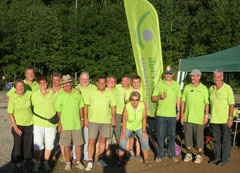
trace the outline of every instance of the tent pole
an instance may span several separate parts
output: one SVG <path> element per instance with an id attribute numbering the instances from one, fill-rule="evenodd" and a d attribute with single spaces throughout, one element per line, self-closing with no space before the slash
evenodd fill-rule
<path id="1" fill-rule="evenodd" d="M 180 81 L 181 71 L 178 71 L 177 80 L 178 83 L 180 83 Z"/>
<path id="2" fill-rule="evenodd" d="M 187 72 L 180 72 L 182 73 L 181 78 L 181 86 L 180 84 L 181 90 L 182 90 L 184 86 L 185 73 Z"/>

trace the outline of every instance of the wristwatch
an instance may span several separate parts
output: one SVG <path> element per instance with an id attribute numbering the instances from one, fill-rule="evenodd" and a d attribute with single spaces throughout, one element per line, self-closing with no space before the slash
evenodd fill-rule
<path id="1" fill-rule="evenodd" d="M 232 117 L 229 117 L 228 120 L 232 120 Z"/>

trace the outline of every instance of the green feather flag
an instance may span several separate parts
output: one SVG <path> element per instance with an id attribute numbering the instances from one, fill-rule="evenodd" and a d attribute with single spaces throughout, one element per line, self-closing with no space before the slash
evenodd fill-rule
<path id="1" fill-rule="evenodd" d="M 128 24 L 129 29 L 130 33 L 134 56 L 138 74 L 141 76 L 142 82 L 141 86 L 143 90 L 143 100 L 147 103 L 148 109 L 148 116 L 155 116 L 155 104 L 151 102 L 151 98 L 152 92 L 154 87 L 161 78 L 163 70 L 162 57 L 162 53 L 160 35 L 158 16 L 154 7 L 146 0 L 124 0 L 124 2 Z"/>

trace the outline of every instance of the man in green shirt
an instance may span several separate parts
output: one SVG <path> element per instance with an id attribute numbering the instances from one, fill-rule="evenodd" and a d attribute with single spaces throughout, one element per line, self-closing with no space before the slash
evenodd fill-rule
<path id="1" fill-rule="evenodd" d="M 208 118 L 205 117 L 205 115 L 208 115 L 209 109 L 208 90 L 206 86 L 201 83 L 200 82 L 201 77 L 201 73 L 199 69 L 195 69 L 190 73 L 191 77 L 192 84 L 187 85 L 184 89 L 182 98 L 181 107 L 181 122 L 183 126 L 184 124 L 185 143 L 187 148 L 187 153 L 185 156 L 184 161 L 187 162 L 192 160 L 192 155 L 191 150 L 193 146 L 193 136 L 196 144 L 196 148 L 198 149 L 198 153 L 195 158 L 194 163 L 201 163 L 202 159 L 201 155 L 203 151 L 204 144 L 203 142 L 204 138 L 203 134 L 204 130 L 204 124 L 208 122 Z"/>
<path id="2" fill-rule="evenodd" d="M 129 76 L 125 75 L 126 76 L 123 76 L 121 80 L 121 84 L 117 84 L 116 87 L 116 88 L 118 91 L 118 99 L 116 109 L 116 122 L 115 131 L 116 137 L 119 143 L 119 139 L 121 134 L 121 130 L 122 116 L 123 111 L 125 104 L 125 92 L 126 92 L 132 88 L 130 84 L 131 84 L 131 78 Z"/>
<path id="3" fill-rule="evenodd" d="M 66 162 L 65 170 L 68 171 L 71 169 L 70 156 L 70 152 L 71 140 L 73 144 L 74 146 L 75 144 L 76 158 L 76 168 L 83 170 L 84 168 L 80 161 L 81 155 L 81 145 L 84 143 L 82 137 L 82 133 L 81 129 L 83 126 L 83 110 L 82 108 L 84 107 L 83 100 L 81 94 L 79 94 L 77 90 L 72 89 L 72 80 L 70 75 L 63 75 L 62 80 L 61 82 L 64 88 L 64 90 L 59 93 L 58 92 L 56 103 L 56 110 L 59 117 L 58 130 L 60 134 L 60 142 L 63 147 L 64 145 L 64 149 Z"/>
<path id="4" fill-rule="evenodd" d="M 26 67 L 25 71 L 25 75 L 26 79 L 23 81 L 25 85 L 25 88 L 24 86 L 25 91 L 29 90 L 30 91 L 34 91 L 39 90 L 39 86 L 37 82 L 35 81 L 34 80 L 35 76 L 34 72 L 34 68 L 32 67 Z M 14 86 L 7 94 L 6 96 L 9 101 L 9 97 L 13 95 L 14 95 L 14 94 L 16 90 Z"/>
<path id="5" fill-rule="evenodd" d="M 97 136 L 99 136 L 100 140 L 99 158 L 98 161 L 101 166 L 106 167 L 107 165 L 105 161 L 103 159 L 103 154 L 105 150 L 106 137 L 107 138 L 111 137 L 110 136 L 110 129 L 111 125 L 115 126 L 116 103 L 114 99 L 113 93 L 110 91 L 105 90 L 106 84 L 106 79 L 103 77 L 99 77 L 97 81 L 97 89 L 93 90 L 89 93 L 87 98 L 84 100 L 85 104 L 84 111 L 84 116 L 85 126 L 89 128 L 89 143 L 88 147 L 89 159 L 88 164 L 86 168 L 86 170 L 91 170 L 93 166 L 93 158 L 94 148 L 96 141 Z M 110 116 L 110 111 L 112 112 L 112 116 Z"/>
<path id="6" fill-rule="evenodd" d="M 82 72 L 80 75 L 79 80 L 80 78 L 80 84 L 76 86 L 76 88 L 80 89 L 83 99 L 84 100 L 88 97 L 88 93 L 90 93 L 92 89 L 96 89 L 96 86 L 91 84 L 90 85 L 90 80 L 89 73 L 87 72 Z M 84 126 L 83 131 L 83 135 L 85 143 L 84 142 L 83 150 L 83 154 L 84 160 L 88 161 L 88 139 L 89 141 L 88 136 L 88 127 Z"/>
<path id="7" fill-rule="evenodd" d="M 116 102 L 116 108 L 117 110 L 118 102 L 118 98 L 119 94 L 117 89 L 116 87 L 116 83 L 117 81 L 115 77 L 114 76 L 110 76 L 108 77 L 107 78 L 107 86 L 106 90 L 111 91 L 113 94 L 114 98 Z M 106 156 L 108 157 L 112 156 L 111 155 L 110 145 L 112 144 L 113 136 L 114 132 L 116 136 L 115 129 L 116 127 L 115 125 L 115 128 L 111 127 L 111 129 L 110 138 L 107 138 L 106 143 Z M 117 119 L 116 121 L 116 125 L 117 125 Z M 121 121 L 120 120 L 120 125 L 119 126 L 121 125 Z M 116 139 L 119 139 L 117 136 Z M 111 117 L 111 114 L 110 115 Z"/>
<path id="8" fill-rule="evenodd" d="M 223 82 L 223 71 L 218 69 L 214 71 L 214 77 L 213 77 L 215 85 L 211 86 L 209 90 L 210 99 L 211 111 L 210 125 L 212 130 L 214 141 L 215 156 L 215 160 L 210 161 L 210 164 L 217 164 L 221 166 L 223 166 L 227 164 L 230 159 L 231 141 L 231 127 L 233 122 L 232 117 L 233 117 L 234 105 L 234 103 L 235 105 L 233 92 L 231 87 Z M 223 143 L 223 147 L 222 149 L 222 145 Z"/>
<path id="9" fill-rule="evenodd" d="M 157 127 L 158 141 L 157 156 L 155 160 L 155 162 L 159 163 L 163 157 L 164 155 L 164 138 L 166 134 L 169 137 L 168 154 L 171 159 L 175 162 L 176 162 L 180 161 L 176 158 L 175 147 L 175 140 L 176 124 L 176 120 L 178 120 L 180 115 L 180 105 L 181 91 L 180 87 L 178 83 L 172 79 L 174 75 L 174 73 L 173 69 L 169 66 L 168 65 L 166 69 L 164 72 L 164 80 L 158 83 L 155 87 L 153 91 L 152 97 L 152 101 L 156 102 L 157 101 L 158 102 L 157 113 Z"/>
<path id="10" fill-rule="evenodd" d="M 56 92 L 59 92 L 63 90 L 61 83 L 61 74 L 59 73 L 54 73 L 52 79 L 53 90 Z"/>

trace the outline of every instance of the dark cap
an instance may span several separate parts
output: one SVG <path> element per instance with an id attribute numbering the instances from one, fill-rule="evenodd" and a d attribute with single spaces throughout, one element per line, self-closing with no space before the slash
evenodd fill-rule
<path id="1" fill-rule="evenodd" d="M 173 74 L 174 70 L 170 67 L 172 66 L 167 66 L 165 70 L 164 69 L 164 74 Z"/>

